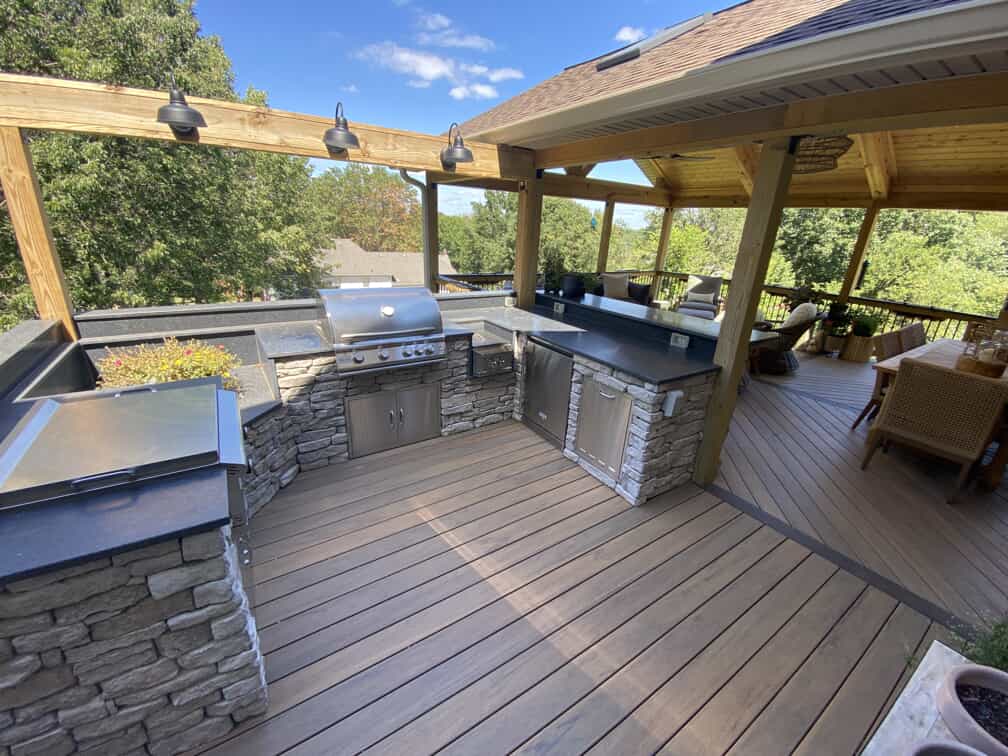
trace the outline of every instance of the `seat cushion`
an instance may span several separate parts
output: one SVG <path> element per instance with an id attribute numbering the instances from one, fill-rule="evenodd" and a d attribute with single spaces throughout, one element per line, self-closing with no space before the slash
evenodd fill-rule
<path id="1" fill-rule="evenodd" d="M 818 308 L 813 302 L 805 302 L 795 307 L 789 314 L 785 320 L 778 328 L 784 329 L 815 319 L 818 314 Z"/>
<path id="2" fill-rule="evenodd" d="M 716 315 L 715 311 L 711 310 L 694 309 L 690 308 L 685 305 L 681 305 L 676 311 L 680 314 L 701 318 L 709 320 L 714 320 Z"/>

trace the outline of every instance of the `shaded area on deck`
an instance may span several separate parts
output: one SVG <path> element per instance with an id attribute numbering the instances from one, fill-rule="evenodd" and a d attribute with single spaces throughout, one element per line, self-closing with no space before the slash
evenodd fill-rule
<path id="1" fill-rule="evenodd" d="M 993 492 L 981 492 L 974 485 L 953 507 L 945 498 L 956 477 L 957 466 L 893 444 L 888 454 L 879 454 L 866 472 L 860 469 L 867 424 L 852 432 L 849 427 L 871 394 L 874 377 L 871 366 L 821 357 L 802 357 L 800 369 L 792 376 L 761 376 L 750 383 L 737 405 L 716 483 L 775 517 L 972 624 L 984 624 L 1008 614 L 1008 482 Z"/>
<path id="2" fill-rule="evenodd" d="M 906 662 L 942 629 L 926 617 L 712 495 L 689 485 L 633 509 L 526 428 L 510 422 L 477 432 L 423 443 L 302 475 L 254 519 L 256 611 L 270 684 L 271 710 L 206 752 L 216 756 L 282 753 L 488 753 L 515 749 L 538 752 L 683 753 L 851 753 L 861 745 L 883 715 L 905 677 Z"/>

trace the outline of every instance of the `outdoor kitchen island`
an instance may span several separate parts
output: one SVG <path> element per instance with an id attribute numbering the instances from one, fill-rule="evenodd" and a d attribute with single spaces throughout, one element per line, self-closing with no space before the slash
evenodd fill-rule
<path id="1" fill-rule="evenodd" d="M 237 723 L 266 710 L 267 698 L 263 661 L 231 527 L 235 467 L 242 467 L 241 430 L 234 393 L 219 390 L 219 381 L 209 379 L 124 392 L 108 391 L 38 400 L 0 447 L 0 733 L 0 754 L 120 754 L 146 747 L 151 754 L 175 754 L 229 732 Z"/>

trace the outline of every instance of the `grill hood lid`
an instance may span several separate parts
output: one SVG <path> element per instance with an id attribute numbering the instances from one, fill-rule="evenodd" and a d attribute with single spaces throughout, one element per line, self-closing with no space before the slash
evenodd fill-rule
<path id="1" fill-rule="evenodd" d="M 341 289 L 323 289 L 318 292 L 323 327 L 333 344 L 350 344 L 363 341 L 437 335 L 443 332 L 441 312 L 436 299 L 426 287 L 390 287 L 386 288 Z"/>

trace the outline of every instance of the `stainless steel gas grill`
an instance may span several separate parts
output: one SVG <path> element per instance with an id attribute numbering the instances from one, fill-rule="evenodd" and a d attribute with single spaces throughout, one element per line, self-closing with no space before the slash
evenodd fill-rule
<path id="1" fill-rule="evenodd" d="M 446 345 L 440 308 L 430 291 L 422 287 L 392 287 L 365 289 L 319 289 L 320 322 L 335 351 L 338 370 L 342 373 L 359 373 L 440 362 L 446 358 Z"/>

